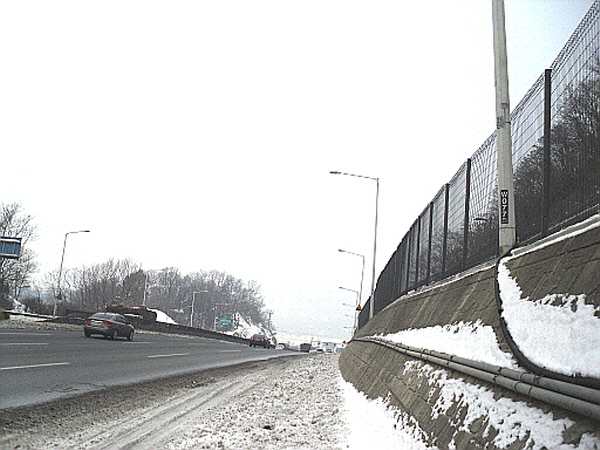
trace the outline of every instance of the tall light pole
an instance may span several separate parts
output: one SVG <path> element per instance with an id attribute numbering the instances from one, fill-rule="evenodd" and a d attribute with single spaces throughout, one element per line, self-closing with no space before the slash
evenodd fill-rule
<path id="1" fill-rule="evenodd" d="M 73 231 L 65 233 L 63 245 L 62 254 L 59 272 L 57 284 L 57 293 L 54 300 L 53 316 L 56 316 L 57 312 L 57 300 L 62 300 L 61 282 L 65 253 L 68 235 L 70 234 L 83 233 L 87 233 L 91 230 L 81 230 L 79 231 Z"/>
<path id="2" fill-rule="evenodd" d="M 499 230 L 499 251 L 501 256 L 505 254 L 516 245 L 516 223 L 515 218 L 511 131 L 509 93 L 505 23 L 504 0 L 492 0 L 494 59 L 495 74 L 497 146 L 498 184 Z"/>
<path id="3" fill-rule="evenodd" d="M 337 250 L 343 253 L 347 253 L 353 255 L 358 256 L 362 258 L 362 268 L 361 279 L 358 298 L 357 299 L 358 304 L 356 305 L 362 305 L 362 300 L 363 282 L 364 278 L 365 262 L 365 256 L 361 254 L 356 253 L 341 249 Z"/>
<path id="4" fill-rule="evenodd" d="M 354 330 L 353 334 L 356 332 L 358 324 L 358 317 L 360 301 L 360 292 L 355 290 L 339 286 L 339 290 L 340 289 L 356 293 L 356 297 L 357 301 L 356 300 L 356 305 L 354 308 Z"/>
<path id="5" fill-rule="evenodd" d="M 330 171 L 330 174 L 337 175 L 343 175 L 362 178 L 371 180 L 376 182 L 375 216 L 374 236 L 373 253 L 372 282 L 371 280 L 371 296 L 369 312 L 369 319 L 373 318 L 374 312 L 374 292 L 375 288 L 376 268 L 377 237 L 378 217 L 378 209 L 379 187 L 379 178 L 355 174 L 336 171 Z"/>

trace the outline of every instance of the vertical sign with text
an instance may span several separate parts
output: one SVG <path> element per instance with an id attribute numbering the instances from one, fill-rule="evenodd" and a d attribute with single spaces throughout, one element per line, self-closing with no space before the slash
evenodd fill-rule
<path id="1" fill-rule="evenodd" d="M 509 190 L 500 190 L 500 224 L 509 224 Z"/>

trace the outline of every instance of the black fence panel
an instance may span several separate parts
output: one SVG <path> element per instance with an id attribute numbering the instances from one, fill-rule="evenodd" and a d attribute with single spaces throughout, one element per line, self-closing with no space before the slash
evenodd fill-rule
<path id="1" fill-rule="evenodd" d="M 517 239 L 519 245 L 531 242 L 600 212 L 600 2 L 596 0 L 549 70 L 540 76 L 511 114 Z M 373 298 L 369 299 L 359 315 L 359 328 L 369 321 L 369 304 L 374 301 L 376 313 L 408 292 L 496 257 L 498 251 L 497 153 L 495 131 L 456 173 L 449 183 L 445 184 L 413 224 L 379 276 Z"/>
<path id="2" fill-rule="evenodd" d="M 455 274 L 463 270 L 464 235 L 466 198 L 467 186 L 466 187 L 467 164 L 465 163 L 455 175 L 448 185 L 448 210 L 446 246 L 446 256 L 444 276 Z"/>
<path id="3" fill-rule="evenodd" d="M 468 242 L 466 256 L 466 267 L 470 267 L 492 258 L 497 254 L 498 245 L 497 194 L 497 164 L 496 135 L 494 132 L 471 158 L 471 178 L 468 225 Z"/>
<path id="4" fill-rule="evenodd" d="M 432 213 L 431 260 L 430 277 L 430 281 L 435 281 L 441 279 L 443 275 L 443 254 L 444 250 L 445 196 L 445 185 L 436 195 L 431 203 Z"/>
<path id="5" fill-rule="evenodd" d="M 419 217 L 419 225 L 418 270 L 417 285 L 421 286 L 428 283 L 430 275 L 431 237 L 432 230 L 431 223 L 432 225 L 431 214 L 431 205 L 429 205 Z"/>

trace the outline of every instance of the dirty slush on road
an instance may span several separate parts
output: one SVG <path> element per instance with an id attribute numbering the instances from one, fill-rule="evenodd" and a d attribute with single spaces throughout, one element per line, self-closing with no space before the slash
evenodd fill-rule
<path id="1" fill-rule="evenodd" d="M 129 386 L 112 388 L 34 407 L 0 410 L 0 450 L 17 449 L 146 449 L 150 448 L 175 450 L 204 449 L 246 450 L 253 447 L 270 450 L 295 449 L 329 450 L 346 448 L 344 441 L 347 431 L 340 388 L 340 376 L 335 355 L 312 354 L 300 356 L 282 357 L 259 363 L 250 363 Z"/>

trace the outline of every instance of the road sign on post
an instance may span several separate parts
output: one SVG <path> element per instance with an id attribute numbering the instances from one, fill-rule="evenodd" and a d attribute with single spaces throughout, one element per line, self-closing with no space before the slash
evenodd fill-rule
<path id="1" fill-rule="evenodd" d="M 21 249 L 21 238 L 7 237 L 0 237 L 0 257 L 4 258 L 17 259 L 20 257 Z"/>
<path id="2" fill-rule="evenodd" d="M 220 318 L 219 324 L 221 325 L 219 326 L 231 326 L 232 324 L 232 319 L 230 318 Z"/>

